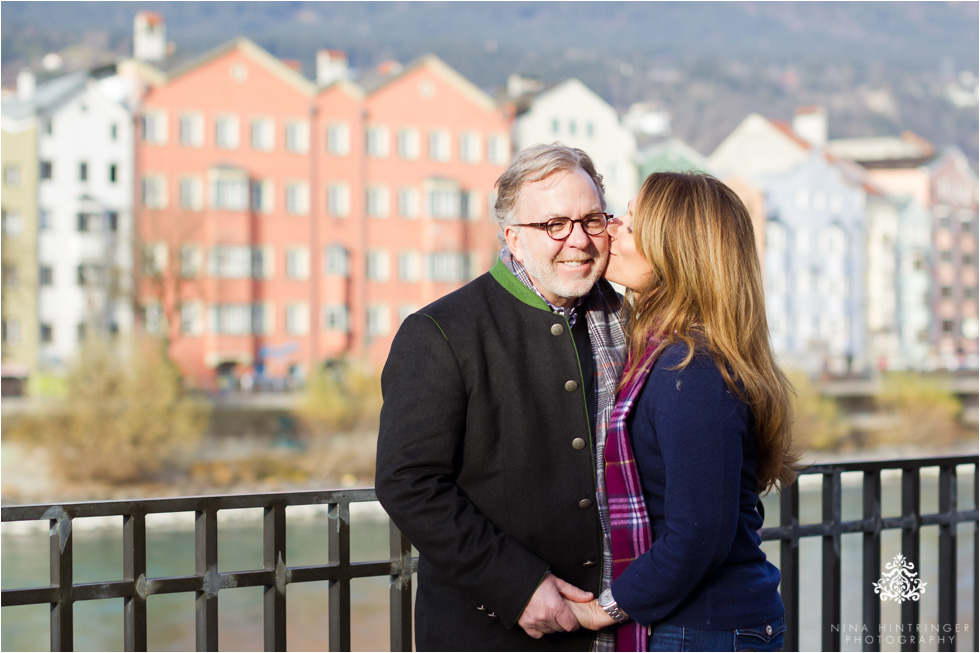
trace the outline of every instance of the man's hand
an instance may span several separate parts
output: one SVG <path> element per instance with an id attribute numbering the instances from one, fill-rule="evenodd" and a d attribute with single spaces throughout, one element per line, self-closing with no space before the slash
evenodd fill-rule
<path id="1" fill-rule="evenodd" d="M 614 620 L 598 605 L 598 602 L 593 600 L 585 603 L 573 601 L 566 601 L 566 604 L 576 617 L 580 625 L 586 629 L 597 630 L 615 624 Z"/>
<path id="2" fill-rule="evenodd" d="M 572 602 L 587 602 L 592 600 L 593 594 L 580 589 L 548 573 L 534 593 L 517 622 L 530 637 L 538 639 L 547 634 L 565 631 L 573 631 L 579 629 L 579 621 L 570 608 L 566 599 Z"/>

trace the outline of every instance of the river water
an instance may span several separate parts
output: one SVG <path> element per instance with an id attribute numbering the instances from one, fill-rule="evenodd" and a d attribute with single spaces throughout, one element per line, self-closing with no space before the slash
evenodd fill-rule
<path id="1" fill-rule="evenodd" d="M 81 519 L 74 522 L 75 583 L 122 579 L 122 532 L 121 523 Z M 0 554 L 0 580 L 4 589 L 48 585 L 47 529 L 26 529 L 4 524 Z M 192 574 L 194 569 L 193 514 L 148 516 L 148 577 Z M 262 587 L 221 590 L 219 597 L 219 638 L 221 651 L 262 650 Z M 287 585 L 287 639 L 290 650 L 327 650 L 327 582 Z M 352 585 L 352 651 L 389 651 L 388 578 L 353 580 Z M 194 650 L 194 594 L 152 595 L 148 600 L 148 642 L 150 651 Z M 263 565 L 260 510 L 219 512 L 219 567 L 222 572 L 256 569 Z M 123 650 L 123 599 L 76 603 L 74 613 L 75 649 L 79 651 Z M 868 635 L 861 621 L 861 534 L 849 534 L 842 537 L 842 650 L 861 651 L 861 638 Z M 821 539 L 807 538 L 801 542 L 800 645 L 806 651 L 820 648 Z M 292 566 L 326 563 L 327 518 L 300 507 L 287 509 L 287 563 Z M 48 606 L 3 607 L 0 617 L 0 647 L 4 651 L 48 651 Z M 956 650 L 971 651 L 976 615 L 971 614 L 975 579 L 973 575 L 974 527 L 969 523 L 958 528 L 957 553 L 958 624 L 970 630 L 957 637 Z M 920 578 L 926 585 L 920 601 L 923 651 L 938 651 L 938 633 L 930 631 L 938 615 L 937 527 L 922 528 Z M 353 561 L 387 559 L 388 523 L 378 508 L 352 505 L 351 546 Z M 801 498 L 801 523 L 820 522 L 819 478 L 805 478 Z M 861 518 L 861 475 L 844 474 L 844 520 Z M 899 478 L 887 476 L 883 481 L 883 514 L 887 517 L 901 514 Z M 932 513 L 938 510 L 938 477 L 923 472 L 921 513 Z M 958 492 L 959 510 L 972 509 L 974 492 L 972 473 L 960 473 Z M 883 532 L 882 566 L 901 553 L 900 532 Z M 882 604 L 882 623 L 899 624 L 899 603 L 889 602 Z M 881 651 L 899 651 L 897 632 L 885 630 L 882 634 Z M 769 525 L 779 519 L 776 493 L 765 499 Z M 778 542 L 763 545 L 772 562 L 779 564 Z"/>

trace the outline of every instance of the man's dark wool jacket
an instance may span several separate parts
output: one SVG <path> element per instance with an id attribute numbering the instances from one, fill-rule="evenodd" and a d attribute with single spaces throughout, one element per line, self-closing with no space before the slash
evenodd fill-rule
<path id="1" fill-rule="evenodd" d="M 491 271 L 407 318 L 396 335 L 382 375 L 383 397 L 376 472 L 377 496 L 393 520 L 420 552 L 416 606 L 416 645 L 419 650 L 590 650 L 595 633 L 584 629 L 532 639 L 515 623 L 547 571 L 596 595 L 600 590 L 602 535 L 596 500 L 595 456 L 590 415 L 594 408 L 594 368 L 584 312 L 576 321 L 574 338 L 566 318 L 554 312 L 499 261 Z"/>

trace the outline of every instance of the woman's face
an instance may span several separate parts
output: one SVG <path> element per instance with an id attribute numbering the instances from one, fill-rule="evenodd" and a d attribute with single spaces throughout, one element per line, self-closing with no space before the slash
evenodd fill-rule
<path id="1" fill-rule="evenodd" d="M 649 277 L 653 271 L 651 265 L 637 249 L 632 230 L 633 218 L 633 211 L 636 201 L 635 197 L 629 202 L 627 213 L 608 222 L 607 231 L 610 237 L 610 249 L 609 262 L 604 275 L 608 281 L 619 284 L 630 290 L 640 290 L 646 286 Z"/>

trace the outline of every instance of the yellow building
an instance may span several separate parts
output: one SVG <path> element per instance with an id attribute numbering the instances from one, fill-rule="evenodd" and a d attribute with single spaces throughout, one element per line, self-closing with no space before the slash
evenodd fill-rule
<path id="1" fill-rule="evenodd" d="M 2 239 L 0 243 L 0 257 L 2 261 L 2 290 L 0 303 L 2 315 L 2 362 L 3 394 L 14 393 L 37 367 L 40 335 L 37 304 L 39 283 L 38 244 L 39 217 L 38 202 L 39 158 L 37 148 L 37 123 L 33 111 L 11 111 L 13 105 L 25 108 L 21 102 L 5 103 L 2 119 L 2 139 L 0 150 L 2 174 L 0 200 L 2 207 Z"/>

